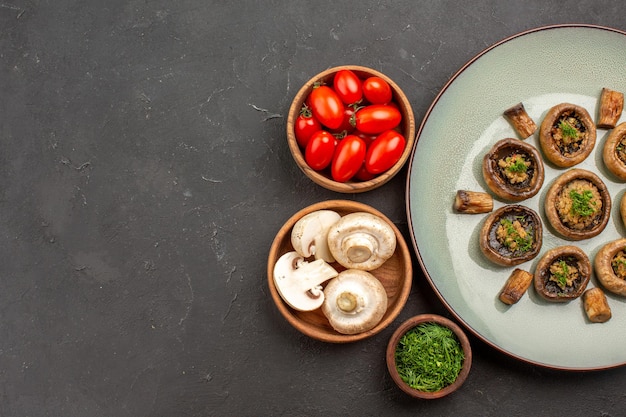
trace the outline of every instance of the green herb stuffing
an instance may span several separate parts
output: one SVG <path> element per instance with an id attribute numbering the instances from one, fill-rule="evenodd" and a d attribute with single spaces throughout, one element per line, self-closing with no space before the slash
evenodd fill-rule
<path id="1" fill-rule="evenodd" d="M 554 274 L 553 274 L 559 287 L 564 290 L 567 285 L 567 282 L 569 274 L 569 267 L 565 261 L 560 259 L 559 263 L 560 271 Z"/>
<path id="2" fill-rule="evenodd" d="M 626 248 L 625 248 L 618 252 L 617 252 L 611 262 L 612 269 L 616 276 L 621 279 L 626 279 Z"/>
<path id="3" fill-rule="evenodd" d="M 572 206 L 571 210 L 573 214 L 585 217 L 589 216 L 595 213 L 595 208 L 593 207 L 596 203 L 593 201 L 591 201 L 593 197 L 593 193 L 589 190 L 585 190 L 582 194 L 573 190 L 568 194 L 572 200 Z"/>
<path id="4" fill-rule="evenodd" d="M 510 172 L 517 173 L 523 173 L 527 172 L 528 166 L 524 157 L 520 155 L 514 155 L 516 156 L 506 158 L 506 162 L 512 164 L 507 168 Z"/>
<path id="5" fill-rule="evenodd" d="M 408 331 L 400 340 L 395 352 L 396 367 L 402 380 L 415 389 L 426 392 L 433 392 L 438 391 L 454 382 L 459 374 L 464 360 L 464 353 L 458 340 L 452 331 L 448 328 L 435 323 L 423 323 Z"/>
<path id="6" fill-rule="evenodd" d="M 578 130 L 574 127 L 572 126 L 564 120 L 559 121 L 559 127 L 561 130 L 562 134 L 564 138 L 571 138 L 576 139 L 578 136 Z"/>
<path id="7" fill-rule="evenodd" d="M 618 259 L 612 261 L 612 267 L 614 271 L 617 274 L 620 270 L 626 269 L 626 260 L 624 259 Z"/>
<path id="8" fill-rule="evenodd" d="M 533 241 L 533 235 L 532 228 L 529 228 L 523 236 L 510 219 L 501 219 L 500 223 L 505 229 L 507 237 L 503 242 L 504 245 L 513 250 L 517 250 L 522 252 L 526 252 L 532 249 Z M 525 220 L 523 216 L 517 218 L 520 224 Z"/>

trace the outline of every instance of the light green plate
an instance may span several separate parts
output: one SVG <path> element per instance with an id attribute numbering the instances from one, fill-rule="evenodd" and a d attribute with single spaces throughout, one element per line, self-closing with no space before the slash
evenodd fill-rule
<path id="1" fill-rule="evenodd" d="M 517 137 L 512 127 L 502 116 L 504 110 L 521 101 L 538 126 L 551 106 L 564 102 L 582 105 L 596 120 L 598 100 L 603 87 L 626 93 L 626 33 L 596 26 L 567 25 L 540 28 L 511 37 L 487 49 L 458 71 L 437 97 L 423 121 L 410 162 L 406 193 L 407 210 L 414 247 L 426 276 L 441 299 L 459 321 L 482 340 L 505 353 L 524 361 L 551 368 L 578 370 L 604 369 L 626 364 L 626 298 L 606 293 L 614 317 L 604 324 L 592 323 L 587 320 L 581 298 L 568 303 L 552 304 L 541 299 L 532 286 L 518 303 L 509 307 L 498 301 L 499 292 L 514 268 L 501 267 L 489 262 L 480 251 L 478 243 L 479 230 L 487 214 L 459 214 L 451 209 L 457 189 L 488 191 L 481 172 L 482 157 L 495 142 L 506 137 Z M 604 179 L 613 199 L 612 217 L 606 229 L 598 237 L 573 243 L 583 249 L 592 260 L 601 246 L 626 234 L 619 212 L 619 203 L 626 185 L 617 181 L 604 167 L 601 154 L 608 131 L 599 129 L 594 153 L 576 167 L 594 171 Z M 544 223 L 544 244 L 538 257 L 517 267 L 533 272 L 539 257 L 553 247 L 572 243 L 556 236 L 547 224 L 542 206 L 548 188 L 554 178 L 565 171 L 546 164 L 546 180 L 538 195 L 521 203 L 538 211 Z M 540 149 L 536 134 L 526 140 Z M 495 199 L 494 210 L 508 203 Z M 588 288 L 600 285 L 593 275 Z M 623 113 L 620 122 L 626 120 Z"/>

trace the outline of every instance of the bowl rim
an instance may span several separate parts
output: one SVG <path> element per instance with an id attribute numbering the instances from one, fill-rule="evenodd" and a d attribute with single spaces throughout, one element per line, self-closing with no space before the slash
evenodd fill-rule
<path id="1" fill-rule="evenodd" d="M 355 201 L 338 199 L 340 200 L 328 200 L 312 204 L 299 210 L 284 223 L 276 234 L 271 246 L 267 260 L 267 281 L 271 296 L 281 315 L 296 329 L 305 335 L 324 342 L 337 343 L 349 343 L 368 338 L 380 332 L 391 324 L 401 312 L 405 305 L 411 290 L 413 278 L 413 271 L 411 254 L 405 239 L 393 222 L 383 213 L 371 206 Z M 324 209 L 333 210 L 339 207 L 347 207 L 353 211 L 365 211 L 377 215 L 387 222 L 393 230 L 397 241 L 396 252 L 400 251 L 400 255 L 404 260 L 405 278 L 399 288 L 395 304 L 389 307 L 382 320 L 373 328 L 367 331 L 356 334 L 325 333 L 313 331 L 305 325 L 293 314 L 293 310 L 283 301 L 275 286 L 273 279 L 273 271 L 274 265 L 279 256 L 279 249 L 281 245 L 282 237 L 286 236 L 300 218 L 311 212 Z"/>
<path id="2" fill-rule="evenodd" d="M 468 377 L 472 363 L 472 352 L 471 345 L 467 336 L 463 330 L 454 322 L 446 317 L 435 314 L 419 314 L 408 319 L 399 326 L 392 335 L 389 340 L 386 351 L 386 360 L 388 371 L 392 379 L 399 388 L 404 392 L 413 397 L 423 399 L 435 399 L 443 397 L 450 394 L 460 388 Z M 454 382 L 438 391 L 432 392 L 427 392 L 418 390 L 411 387 L 402 380 L 397 370 L 395 360 L 395 353 L 396 347 L 401 337 L 407 332 L 419 324 L 433 322 L 449 328 L 453 331 L 460 343 L 465 355 L 464 362 L 459 374 Z"/>
<path id="3" fill-rule="evenodd" d="M 342 193 L 359 193 L 369 191 L 379 187 L 391 180 L 403 167 L 407 161 L 415 144 L 416 130 L 414 113 L 410 101 L 399 85 L 386 75 L 378 71 L 368 67 L 357 65 L 343 65 L 329 68 L 313 76 L 301 87 L 292 100 L 288 113 L 286 127 L 287 140 L 291 154 L 300 170 L 315 183 L 327 189 Z M 303 102 L 318 81 L 328 79 L 337 72 L 344 69 L 356 72 L 367 73 L 382 78 L 391 86 L 393 94 L 393 101 L 397 103 L 403 114 L 402 128 L 406 141 L 405 148 L 399 160 L 390 169 L 371 180 L 365 181 L 356 181 L 338 182 L 314 170 L 307 165 L 302 152 L 295 138 L 294 129 L 294 123 L 301 110 Z"/>

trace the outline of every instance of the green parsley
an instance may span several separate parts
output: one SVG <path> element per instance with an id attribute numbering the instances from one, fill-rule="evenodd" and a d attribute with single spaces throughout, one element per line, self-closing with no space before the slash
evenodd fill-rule
<path id="1" fill-rule="evenodd" d="M 561 131 L 564 138 L 569 138 L 576 139 L 578 136 L 578 130 L 564 120 L 559 121 L 559 127 Z"/>
<path id="2" fill-rule="evenodd" d="M 506 162 L 512 164 L 506 168 L 511 172 L 516 173 L 525 173 L 528 168 L 526 161 L 523 156 L 519 155 L 514 155 L 514 156 L 506 158 Z"/>
<path id="3" fill-rule="evenodd" d="M 513 250 L 517 250 L 522 252 L 526 252 L 532 249 L 533 239 L 533 235 L 532 228 L 529 228 L 526 232 L 526 236 L 522 237 L 519 232 L 515 227 L 513 223 L 510 219 L 504 218 L 500 220 L 500 224 L 504 227 L 507 237 L 502 243 L 508 248 Z M 516 219 L 523 225 L 524 218 L 523 216 Z"/>
<path id="4" fill-rule="evenodd" d="M 395 355 L 396 367 L 402 380 L 415 389 L 426 392 L 433 392 L 438 391 L 453 383 L 460 373 L 464 360 L 464 353 L 460 343 L 450 328 L 431 322 L 418 325 L 403 335 L 396 348 Z"/>
<path id="5" fill-rule="evenodd" d="M 565 289 L 566 285 L 567 287 L 567 282 L 569 274 L 569 267 L 565 261 L 560 259 L 559 263 L 560 271 L 557 272 L 552 275 L 556 278 L 557 285 L 562 289 Z"/>
<path id="6" fill-rule="evenodd" d="M 572 214 L 578 215 L 584 217 L 590 216 L 596 212 L 595 208 L 596 202 L 592 201 L 593 197 L 593 193 L 589 190 L 582 191 L 582 194 L 572 189 L 569 194 L 569 195 L 572 200 L 572 205 L 571 210 Z"/>

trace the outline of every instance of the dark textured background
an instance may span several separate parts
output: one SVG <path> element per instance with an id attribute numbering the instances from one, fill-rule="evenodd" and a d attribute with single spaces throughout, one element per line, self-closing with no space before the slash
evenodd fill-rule
<path id="1" fill-rule="evenodd" d="M 368 340 L 348 345 L 330 345 L 310 339 L 292 329 L 273 306 L 266 283 L 266 259 L 272 239 L 284 221 L 301 208 L 323 199 L 348 198 L 367 203 L 387 214 L 409 239 L 404 202 L 405 170 L 382 189 L 350 197 L 327 191 L 305 178 L 291 159 L 285 140 L 285 119 L 292 96 L 309 77 L 333 65 L 352 64 L 369 66 L 387 74 L 406 91 L 419 123 L 432 100 L 457 69 L 485 47 L 520 31 L 549 24 L 578 22 L 604 25 L 626 30 L 623 5 L 615 0 L 551 1 L 273 1 L 57 0 L 53 1 L 0 0 L 0 416 L 403 416 L 620 416 L 626 413 L 626 370 L 564 374 L 511 360 L 472 337 L 475 363 L 467 383 L 454 395 L 432 402 L 412 400 L 394 386 L 385 368 L 384 351 L 389 336 L 401 321 L 420 312 L 447 313 L 423 278 L 417 263 L 413 289 L 406 307 L 392 326 Z"/>

